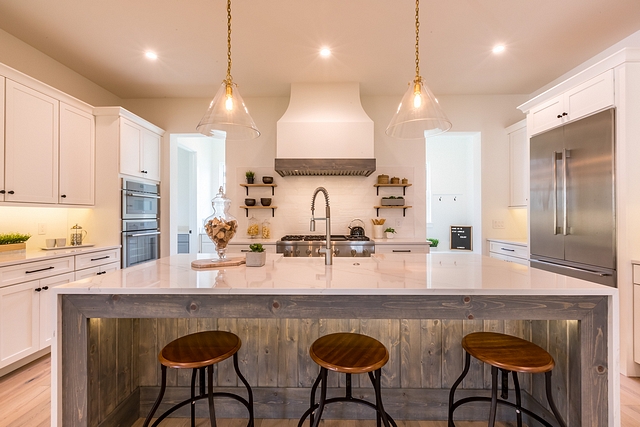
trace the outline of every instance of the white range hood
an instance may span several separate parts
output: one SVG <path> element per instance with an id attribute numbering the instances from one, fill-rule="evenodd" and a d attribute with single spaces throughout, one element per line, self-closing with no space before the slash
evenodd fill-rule
<path id="1" fill-rule="evenodd" d="M 281 176 L 300 175 L 358 175 L 367 176 L 375 171 L 376 165 L 374 154 L 374 127 L 373 122 L 364 111 L 361 106 L 358 83 L 292 83 L 291 88 L 291 96 L 288 109 L 277 123 L 277 140 L 275 169 Z"/>

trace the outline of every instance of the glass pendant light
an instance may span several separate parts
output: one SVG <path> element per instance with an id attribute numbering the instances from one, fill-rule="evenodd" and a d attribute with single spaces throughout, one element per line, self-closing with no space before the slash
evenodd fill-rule
<path id="1" fill-rule="evenodd" d="M 415 139 L 433 136 L 447 131 L 453 126 L 440 107 L 436 98 L 423 81 L 419 71 L 419 0 L 416 0 L 415 19 L 416 36 L 415 51 L 416 76 L 403 97 L 397 110 L 385 132 L 390 136 L 402 139 Z"/>
<path id="2" fill-rule="evenodd" d="M 209 106 L 205 114 L 196 128 L 199 132 L 207 136 L 214 136 L 224 138 L 227 140 L 243 140 L 256 138 L 261 134 L 250 115 L 238 90 L 238 86 L 233 81 L 231 74 L 231 0 L 227 0 L 227 48 L 228 46 L 227 56 L 228 64 L 226 77 L 223 81 L 218 91 Z"/>

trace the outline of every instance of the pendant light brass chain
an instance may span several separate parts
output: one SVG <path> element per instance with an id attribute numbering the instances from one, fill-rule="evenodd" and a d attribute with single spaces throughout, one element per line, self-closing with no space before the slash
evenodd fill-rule
<path id="1" fill-rule="evenodd" d="M 419 79 L 419 43 L 419 25 L 420 27 L 419 18 L 419 0 L 416 0 L 415 17 L 416 39 L 415 49 L 416 49 L 415 57 L 416 71 L 416 79 Z"/>
<path id="2" fill-rule="evenodd" d="M 227 36 L 227 45 L 228 51 L 227 55 L 228 63 L 226 78 L 228 84 L 232 82 L 231 71 L 232 60 L 231 59 L 231 0 L 227 0 L 227 29 L 228 27 Z"/>

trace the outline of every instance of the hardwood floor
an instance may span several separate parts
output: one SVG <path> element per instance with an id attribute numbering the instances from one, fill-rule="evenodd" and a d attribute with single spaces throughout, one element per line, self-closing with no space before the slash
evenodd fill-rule
<path id="1" fill-rule="evenodd" d="M 45 356 L 14 372 L 0 378 L 0 427 L 50 427 L 50 356 Z M 621 375 L 621 427 L 640 427 L 640 378 L 628 378 Z M 324 420 L 320 423 L 324 427 L 375 427 L 375 420 Z M 254 427 L 297 427 L 297 420 L 257 419 Z M 398 421 L 398 427 L 446 427 L 446 421 L 429 422 L 425 421 Z M 238 419 L 221 419 L 217 422 L 219 427 L 246 427 L 246 420 Z M 174 419 L 165 420 L 161 427 L 189 427 L 189 419 Z M 486 426 L 486 422 L 457 422 L 458 427 L 477 427 Z M 210 426 L 207 419 L 199 419 L 196 425 L 200 427 Z M 141 427 L 144 420 L 140 418 L 132 427 Z M 497 422 L 497 426 L 506 427 L 511 425 Z"/>

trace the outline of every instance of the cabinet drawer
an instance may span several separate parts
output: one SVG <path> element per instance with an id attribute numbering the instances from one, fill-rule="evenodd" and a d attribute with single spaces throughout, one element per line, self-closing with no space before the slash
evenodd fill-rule
<path id="1" fill-rule="evenodd" d="M 375 245 L 375 253 L 429 253 L 429 245 L 427 244 L 404 245 L 400 244 L 396 245 L 388 245 Z"/>
<path id="2" fill-rule="evenodd" d="M 112 263 L 120 260 L 120 249 L 112 249 L 109 250 L 94 252 L 75 256 L 75 260 L 76 270 L 79 270 L 96 266 Z"/>
<path id="3" fill-rule="evenodd" d="M 638 284 L 640 285 L 640 265 L 634 264 L 633 267 L 633 283 Z"/>
<path id="4" fill-rule="evenodd" d="M 85 278 L 103 274 L 114 271 L 118 270 L 120 267 L 120 261 L 116 262 L 113 262 L 109 264 L 101 265 L 81 270 L 75 272 L 75 280 L 80 280 Z"/>
<path id="5" fill-rule="evenodd" d="M 522 246 L 504 243 L 496 242 L 490 242 L 490 252 L 528 260 L 529 256 L 528 249 L 526 246 Z"/>
<path id="6" fill-rule="evenodd" d="M 499 253 L 491 253 L 488 255 L 492 258 L 499 259 L 504 261 L 511 262 L 524 265 L 529 265 L 529 263 L 528 259 L 519 258 Z"/>
<path id="7" fill-rule="evenodd" d="M 74 256 L 66 257 L 14 265 L 0 268 L 0 287 L 57 275 L 74 271 Z"/>

